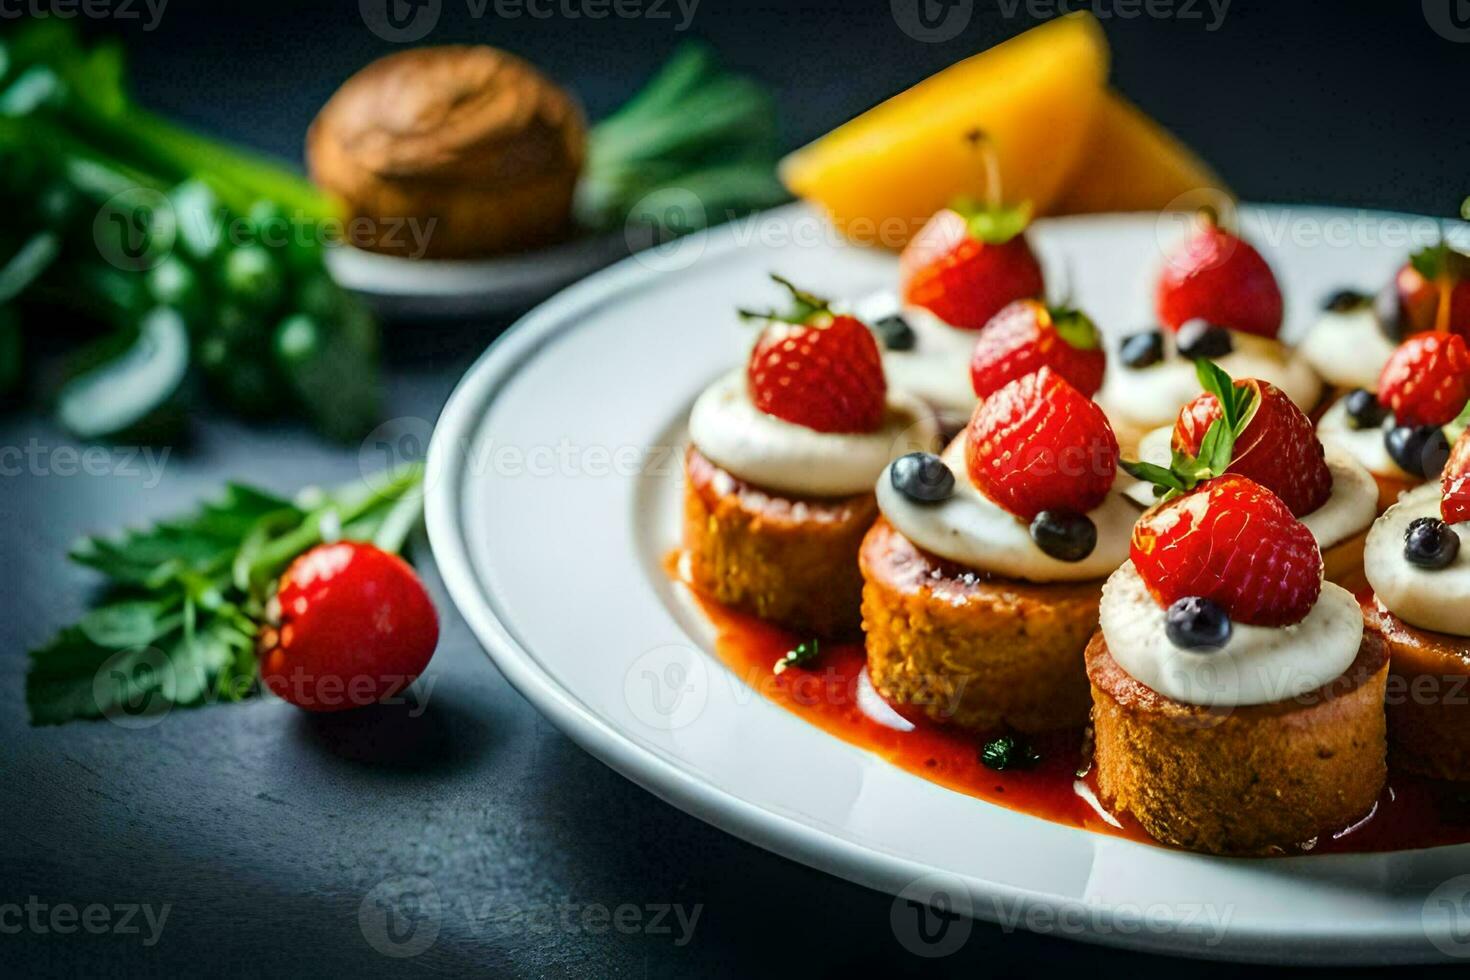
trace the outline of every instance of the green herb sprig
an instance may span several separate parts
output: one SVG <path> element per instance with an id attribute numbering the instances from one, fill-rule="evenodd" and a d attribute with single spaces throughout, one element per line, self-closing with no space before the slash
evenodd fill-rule
<path id="1" fill-rule="evenodd" d="M 25 696 L 33 725 L 51 725 L 76 719 L 131 717 L 139 713 L 248 698 L 257 692 L 256 638 L 275 579 L 294 557 L 327 539 L 370 541 L 387 551 L 399 552 L 421 513 L 422 464 L 413 464 L 328 492 L 307 489 L 292 501 L 240 484 L 229 484 L 220 497 L 190 514 L 112 537 L 86 537 L 72 548 L 70 559 L 103 575 L 108 585 L 102 600 L 77 621 L 31 653 Z"/>
<path id="2" fill-rule="evenodd" d="M 709 49 L 693 43 L 681 46 L 653 79 L 621 108 L 589 130 L 587 163 L 577 189 L 576 212 L 579 222 L 592 229 L 613 229 L 628 223 L 645 224 L 666 235 L 694 231 L 738 215 L 785 201 L 788 196 L 776 177 L 777 137 L 773 99 L 767 89 L 752 79 L 722 70 Z"/>
<path id="3" fill-rule="evenodd" d="M 1228 373 L 1211 361 L 1202 358 L 1195 361 L 1197 375 L 1203 390 L 1215 396 L 1221 407 L 1221 417 L 1212 422 L 1203 439 L 1197 457 L 1174 449 L 1169 467 L 1142 461 L 1122 460 L 1119 466 L 1135 478 L 1153 484 L 1161 500 L 1169 500 L 1192 490 L 1201 483 L 1225 473 L 1232 461 L 1235 444 L 1251 421 L 1259 403 L 1252 388 L 1235 385 Z"/>
<path id="4" fill-rule="evenodd" d="M 987 741 L 981 751 L 981 761 L 986 767 L 996 771 L 1033 768 L 1042 761 L 1041 755 L 1030 742 L 1023 738 L 1013 735 L 1005 735 Z"/>
<path id="5" fill-rule="evenodd" d="M 800 642 L 773 665 L 773 673 L 778 676 L 793 667 L 806 667 L 817 659 L 820 655 L 820 641 L 815 638 Z"/>

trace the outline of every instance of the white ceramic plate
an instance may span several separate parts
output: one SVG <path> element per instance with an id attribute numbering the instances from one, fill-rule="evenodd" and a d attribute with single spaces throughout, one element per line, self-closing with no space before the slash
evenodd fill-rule
<path id="1" fill-rule="evenodd" d="M 596 756 L 675 806 L 777 853 L 895 895 L 893 926 L 898 940 L 923 955 L 938 955 L 964 939 L 969 919 L 940 934 L 921 933 L 908 898 L 933 899 L 979 918 L 1063 936 L 1193 956 L 1273 962 L 1350 963 L 1424 961 L 1470 955 L 1470 876 L 1470 846 L 1385 854 L 1232 861 L 1187 854 L 1061 826 L 942 789 L 824 733 L 755 694 L 708 653 L 709 628 L 665 576 L 660 562 L 677 541 L 679 462 L 687 410 L 700 388 L 737 361 L 750 337 L 733 308 L 776 298 L 765 276 L 774 269 L 829 295 L 858 296 L 893 284 L 894 258 L 841 243 L 810 213 L 794 205 L 623 262 L 564 292 L 526 317 L 476 364 L 451 398 L 438 424 L 430 455 L 428 525 L 435 555 L 454 601 L 504 675 L 551 720 Z M 1291 330 L 1311 319 L 1322 295 L 1343 284 L 1372 288 L 1385 281 L 1411 245 L 1392 228 L 1424 234 L 1429 220 L 1309 208 L 1269 208 L 1243 214 L 1244 227 L 1274 264 L 1288 294 Z M 1034 237 L 1047 265 L 1070 264 L 1074 296 L 1105 328 L 1122 332 L 1150 322 L 1150 283 L 1165 243 L 1183 230 L 1174 219 L 1111 216 L 1039 222 Z"/>
<path id="2" fill-rule="evenodd" d="M 357 294 L 380 315 L 394 319 L 490 316 L 522 310 L 564 286 L 628 255 L 632 248 L 620 233 L 586 237 L 527 253 L 472 260 L 410 259 L 373 253 L 349 247 L 327 250 L 327 269 L 340 286 Z"/>

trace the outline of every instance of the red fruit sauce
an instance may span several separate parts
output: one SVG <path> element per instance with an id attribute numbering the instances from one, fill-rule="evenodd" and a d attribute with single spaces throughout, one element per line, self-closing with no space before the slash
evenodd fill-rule
<path id="1" fill-rule="evenodd" d="M 997 772 L 980 762 L 985 737 L 939 724 L 911 709 L 883 701 L 914 727 L 904 732 L 874 719 L 884 711 L 863 708 L 862 689 L 881 701 L 865 677 L 865 654 L 861 641 L 822 644 L 819 658 L 806 667 L 789 667 L 777 675 L 773 666 L 805 638 L 690 592 L 717 632 L 716 652 L 727 668 L 761 695 L 830 734 L 873 753 L 900 768 L 959 793 L 1058 823 L 1157 845 L 1130 816 L 1113 817 L 1083 796 L 1097 797 L 1086 732 L 1078 730 L 1028 737 L 1042 758 L 1035 768 Z M 1470 786 L 1442 783 L 1390 769 L 1388 784 L 1372 813 L 1357 824 L 1297 849 L 1291 853 L 1356 853 L 1401 850 L 1470 842 Z M 666 564 L 677 581 L 677 553 Z"/>

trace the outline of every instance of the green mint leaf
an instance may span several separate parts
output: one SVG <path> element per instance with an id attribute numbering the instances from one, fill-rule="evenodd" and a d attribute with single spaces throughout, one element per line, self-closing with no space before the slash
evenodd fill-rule
<path id="1" fill-rule="evenodd" d="M 1142 461 L 1121 460 L 1119 464 L 1124 471 L 1139 480 L 1172 490 L 1183 492 L 1189 488 L 1179 474 L 1169 468 Z"/>
<path id="2" fill-rule="evenodd" d="M 1221 407 L 1222 413 L 1229 427 L 1234 428 L 1237 421 L 1235 389 L 1233 379 L 1225 371 L 1212 361 L 1204 358 L 1196 358 L 1195 363 L 1197 378 L 1203 390 L 1215 396 Z"/>
<path id="3" fill-rule="evenodd" d="M 805 667 L 820 655 L 820 641 L 814 638 L 800 643 L 776 662 L 773 668 L 773 673 L 779 675 L 791 667 Z"/>
<path id="4" fill-rule="evenodd" d="M 1235 435 L 1234 430 L 1221 418 L 1213 421 L 1201 442 L 1200 452 L 1197 458 L 1199 465 L 1205 469 L 1210 477 L 1222 475 L 1228 468 L 1232 458 Z"/>
<path id="5" fill-rule="evenodd" d="M 981 750 L 981 761 L 986 767 L 996 771 L 1005 771 L 1009 769 L 1031 769 L 1041 761 L 1040 754 L 1029 741 L 1015 735 L 1004 735 L 986 742 Z"/>

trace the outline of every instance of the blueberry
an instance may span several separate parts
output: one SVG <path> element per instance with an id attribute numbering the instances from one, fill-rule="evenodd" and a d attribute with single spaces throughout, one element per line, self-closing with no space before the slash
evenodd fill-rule
<path id="1" fill-rule="evenodd" d="M 1348 313 L 1361 308 L 1370 304 L 1373 298 L 1359 291 L 1352 289 L 1341 289 L 1331 294 L 1326 300 L 1323 305 L 1324 310 L 1335 313 Z"/>
<path id="2" fill-rule="evenodd" d="M 1044 553 L 1060 561 L 1075 562 L 1083 560 L 1093 552 L 1097 543 L 1097 529 L 1092 520 L 1083 514 L 1059 510 L 1045 510 L 1038 513 L 1030 524 L 1030 534 L 1033 540 Z"/>
<path id="3" fill-rule="evenodd" d="M 1379 428 L 1387 417 L 1387 409 L 1381 404 L 1373 393 L 1361 388 L 1355 388 L 1343 398 L 1349 427 L 1359 430 L 1369 430 Z"/>
<path id="4" fill-rule="evenodd" d="M 1197 318 L 1185 322 L 1179 329 L 1176 336 L 1176 344 L 1180 354 L 1188 359 L 1224 357 L 1233 351 L 1233 341 L 1227 329 L 1210 323 L 1202 319 Z"/>
<path id="5" fill-rule="evenodd" d="M 1448 459 L 1451 448 L 1441 428 L 1433 426 L 1397 426 L 1386 431 L 1384 438 L 1386 450 L 1392 459 L 1406 472 L 1414 476 L 1427 479 L 1438 476 Z"/>
<path id="6" fill-rule="evenodd" d="M 1125 366 L 1132 368 L 1144 368 L 1160 362 L 1164 355 L 1163 335 L 1159 330 L 1149 330 L 1132 334 L 1125 337 L 1120 349 L 1120 357 Z"/>
<path id="7" fill-rule="evenodd" d="M 904 455 L 893 462 L 890 468 L 890 480 L 893 488 L 912 500 L 922 503 L 931 503 L 945 500 L 953 495 L 955 483 L 954 474 L 939 456 L 924 452 L 915 452 Z"/>
<path id="8" fill-rule="evenodd" d="M 1381 331 L 1388 339 L 1397 342 L 1403 339 L 1405 324 L 1404 314 L 1396 282 L 1392 281 L 1377 294 L 1373 302 L 1373 309 Z"/>
<path id="9" fill-rule="evenodd" d="M 893 351 L 910 351 L 916 347 L 916 337 L 914 331 L 903 317 L 895 314 L 877 320 L 872 324 L 873 330 L 886 348 Z"/>
<path id="10" fill-rule="evenodd" d="M 1421 517 L 1411 522 L 1405 532 L 1405 557 L 1411 564 L 1428 569 L 1441 569 L 1452 563 L 1457 556 L 1460 548 L 1460 540 L 1454 530 L 1442 520 L 1431 517 Z"/>
<path id="11" fill-rule="evenodd" d="M 1230 639 L 1233 627 L 1229 616 L 1221 606 L 1211 600 L 1201 597 L 1185 597 L 1174 602 L 1166 611 L 1166 635 L 1173 645 L 1184 650 L 1213 651 L 1222 648 Z"/>

